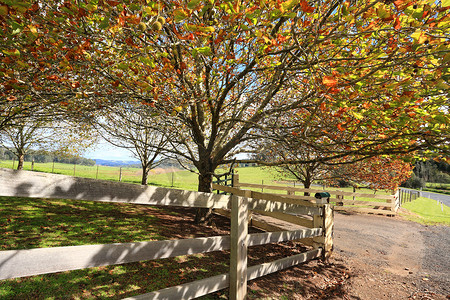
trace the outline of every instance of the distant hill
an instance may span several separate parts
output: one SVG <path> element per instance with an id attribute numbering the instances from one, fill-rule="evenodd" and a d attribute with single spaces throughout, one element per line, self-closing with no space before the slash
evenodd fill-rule
<path id="1" fill-rule="evenodd" d="M 140 166 L 140 162 L 137 160 L 130 161 L 116 160 L 111 160 L 97 159 L 93 159 L 96 163 L 96 165 L 109 166 L 116 166 L 114 167 L 121 166 L 130 166 L 134 165 L 138 167 Z"/>

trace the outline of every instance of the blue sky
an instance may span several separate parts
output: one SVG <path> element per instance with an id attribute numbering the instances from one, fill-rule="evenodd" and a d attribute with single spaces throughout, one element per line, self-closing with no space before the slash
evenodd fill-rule
<path id="1" fill-rule="evenodd" d="M 133 156 L 131 152 L 125 149 L 114 146 L 105 142 L 100 142 L 97 146 L 84 153 L 83 157 L 94 159 L 114 160 L 133 161 L 138 161 Z"/>

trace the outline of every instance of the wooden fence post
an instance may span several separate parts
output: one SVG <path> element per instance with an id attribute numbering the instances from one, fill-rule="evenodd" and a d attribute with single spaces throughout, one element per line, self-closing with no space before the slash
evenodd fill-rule
<path id="1" fill-rule="evenodd" d="M 323 206 L 324 212 L 324 223 L 323 227 L 324 233 L 324 258 L 328 259 L 331 255 L 334 248 L 333 242 L 334 220 L 334 212 L 332 207 L 330 204 L 326 204 Z"/>
<path id="2" fill-rule="evenodd" d="M 313 228 L 323 228 L 324 221 L 323 214 L 323 210 L 322 213 L 319 215 L 313 215 Z M 313 240 L 313 246 L 316 250 L 318 248 L 322 248 L 324 244 L 324 238 L 323 234 L 320 236 L 314 237 Z"/>
<path id="3" fill-rule="evenodd" d="M 99 167 L 97 164 L 96 177 L 96 179 L 98 179 Z"/>
<path id="4" fill-rule="evenodd" d="M 55 162 L 53 157 L 52 168 L 51 174 L 52 173 L 54 173 L 54 170 Z"/>
<path id="5" fill-rule="evenodd" d="M 324 249 L 322 254 L 323 258 L 327 259 L 331 256 L 333 249 L 333 238 L 334 216 L 334 212 L 330 204 L 325 204 L 321 206 L 322 210 L 321 215 L 314 215 L 313 218 L 314 228 L 322 228 L 322 235 L 317 237 L 313 237 L 313 245 L 315 249 L 320 248 Z"/>
<path id="6" fill-rule="evenodd" d="M 232 177 L 232 187 L 238 187 L 239 185 L 239 174 L 233 174 Z"/>
<path id="7" fill-rule="evenodd" d="M 119 182 L 123 181 L 122 180 L 122 167 L 120 167 L 119 172 Z"/>
<path id="8" fill-rule="evenodd" d="M 343 206 L 343 202 L 344 196 L 342 195 L 337 194 L 336 197 L 337 198 L 336 205 L 341 206 Z M 343 192 L 339 190 L 338 190 L 338 192 Z"/>
<path id="9" fill-rule="evenodd" d="M 229 297 L 233 300 L 242 300 L 246 298 L 247 294 L 247 255 L 248 223 L 247 219 L 248 211 L 248 198 L 244 197 L 231 196 L 231 225 L 230 236 L 231 240 L 230 259 L 230 291 Z"/>
<path id="10" fill-rule="evenodd" d="M 401 204 L 400 203 L 400 190 L 401 192 L 400 188 L 394 195 L 394 199 L 393 204 L 391 210 L 395 212 L 399 209 Z"/>
<path id="11" fill-rule="evenodd" d="M 76 164 L 74 164 L 73 175 L 74 177 L 76 173 Z"/>

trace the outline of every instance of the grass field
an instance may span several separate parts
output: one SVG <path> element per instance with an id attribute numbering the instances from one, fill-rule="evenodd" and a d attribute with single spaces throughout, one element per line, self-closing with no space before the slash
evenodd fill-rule
<path id="1" fill-rule="evenodd" d="M 141 169 L 135 168 L 124 168 L 120 171 L 120 167 L 98 166 L 86 166 L 57 163 L 34 163 L 34 171 L 67 175 L 88 178 L 95 178 L 103 180 L 109 180 L 118 181 L 121 173 L 123 182 L 140 184 L 141 180 Z M 187 170 L 178 170 L 174 172 L 158 173 L 150 171 L 148 182 L 149 185 L 180 189 L 196 191 L 198 184 L 198 174 Z M 293 182 L 293 178 L 282 178 L 273 168 L 261 167 L 247 167 L 245 168 L 235 168 L 236 172 L 239 176 L 240 182 L 269 185 L 286 186 L 288 181 Z M 342 188 L 326 187 L 326 191 L 339 190 L 349 192 L 354 190 L 350 187 Z M 13 161 L 0 161 L 0 167 L 7 168 L 12 168 Z M 358 193 L 374 194 L 374 191 L 369 189 L 358 189 Z M 31 162 L 25 162 L 24 166 L 24 170 L 31 170 Z M 266 192 L 282 194 L 287 192 L 265 189 Z M 389 195 L 389 192 L 381 191 L 377 191 L 376 194 L 381 195 Z M 357 200 L 373 201 L 373 199 L 358 197 Z M 228 171 L 219 169 L 217 175 Z M 312 188 L 322 190 L 322 187 L 317 187 Z M 304 187 L 297 184 L 296 187 Z M 252 189 L 254 190 L 261 191 L 261 189 Z M 293 186 L 292 182 L 289 186 Z"/>
<path id="2" fill-rule="evenodd" d="M 175 172 L 156 174 L 151 170 L 149 177 L 149 185 L 165 187 L 188 190 L 197 190 L 198 181 L 197 174 L 186 170 L 182 171 L 178 170 Z M 281 178 L 273 169 L 264 167 L 249 167 L 245 168 L 237 168 L 236 172 L 239 176 L 240 182 L 269 185 L 273 185 L 286 186 L 288 181 L 294 182 L 292 178 Z M 119 178 L 120 168 L 116 167 L 100 166 L 83 166 L 75 165 L 75 175 L 79 177 L 94 178 L 118 181 Z M 53 163 L 35 163 L 34 168 L 35 171 L 48 172 L 54 171 L 54 173 L 69 175 L 73 176 L 74 172 L 74 165 L 55 163 L 53 167 Z M 122 168 L 122 181 L 126 182 L 140 184 L 141 170 L 137 168 Z M 340 188 L 326 187 L 325 191 L 339 190 L 347 192 L 353 192 L 353 187 Z M 413 208 L 425 215 L 431 214 L 427 210 L 426 205 Z M 12 168 L 12 161 L 0 161 L 0 167 Z M 357 189 L 358 193 L 374 194 L 374 190 L 364 189 Z M 264 192 L 284 194 L 287 192 L 276 190 L 264 189 Z M 357 196 L 356 200 L 373 201 L 381 201 Z M 24 166 L 24 170 L 31 170 L 31 162 L 26 162 Z M 392 193 L 383 191 L 376 191 L 376 195 L 388 195 Z M 227 171 L 225 170 L 216 170 L 219 174 Z M 322 187 L 316 186 L 314 189 L 322 190 Z M 261 189 L 252 189 L 254 190 L 261 191 Z M 290 186 L 294 186 L 291 182 Z"/>
<path id="3" fill-rule="evenodd" d="M 446 183 L 426 183 L 426 187 L 429 188 L 433 188 L 446 190 L 450 190 L 450 184 Z"/>
<path id="4" fill-rule="evenodd" d="M 418 215 L 418 217 L 409 215 L 404 215 L 404 217 L 412 221 L 424 224 L 431 225 L 445 225 L 450 226 L 450 207 L 443 205 L 441 206 L 437 201 L 430 199 L 421 197 L 411 202 L 402 203 L 402 207 Z"/>
<path id="5" fill-rule="evenodd" d="M 94 202 L 70 200 L 55 200 L 0 197 L 0 250 L 10 250 L 95 244 L 133 242 L 166 239 L 173 238 L 173 233 L 167 230 L 172 225 L 176 231 L 179 225 L 162 221 L 159 215 L 172 216 L 176 220 L 183 220 L 184 215 L 170 210 L 140 205 Z M 111 297 L 118 299 L 192 281 L 227 272 L 227 261 L 217 261 L 209 255 L 192 255 L 192 256 L 141 262 L 115 266 L 101 267 L 42 275 L 0 281 L 0 299 L 106 299 Z"/>
<path id="6" fill-rule="evenodd" d="M 229 235 L 229 221 L 216 217 L 216 226 L 201 226 L 193 223 L 195 209 L 177 208 L 159 208 L 141 205 L 114 203 L 103 203 L 73 200 L 56 200 L 0 197 L 0 250 L 11 250 L 80 245 L 191 238 L 208 236 Z M 180 256 L 173 258 L 144 261 L 113 266 L 99 267 L 3 280 L 0 281 L 0 299 L 121 299 L 229 272 L 229 251 L 216 251 L 208 253 Z M 248 255 L 248 265 L 261 264 L 305 251 L 291 244 L 282 245 L 266 245 L 250 247 Z M 260 284 L 254 282 L 255 290 L 250 289 L 249 299 L 269 299 L 273 292 L 266 288 L 268 279 L 263 279 Z M 199 298 L 205 300 L 227 299 L 227 289 Z M 286 294 L 276 299 L 289 299 L 290 289 L 281 292 Z"/>

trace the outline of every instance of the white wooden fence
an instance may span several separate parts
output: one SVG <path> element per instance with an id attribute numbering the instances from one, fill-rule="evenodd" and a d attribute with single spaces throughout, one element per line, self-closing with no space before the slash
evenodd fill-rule
<path id="1" fill-rule="evenodd" d="M 335 204 L 332 210 L 339 211 L 355 212 L 388 215 L 395 215 L 400 206 L 399 195 L 398 191 L 395 195 L 378 195 L 366 193 L 362 193 L 326 190 L 331 196 L 328 202 Z M 289 186 L 284 186 L 266 185 L 240 182 L 238 174 L 235 174 L 233 182 L 233 187 L 242 188 L 251 188 L 264 190 L 267 195 L 268 190 L 281 190 L 286 192 L 290 199 L 295 200 L 304 200 L 303 204 L 308 202 L 316 203 L 317 200 L 314 196 L 315 193 L 323 192 L 323 190 L 317 189 L 308 189 Z M 306 193 L 304 192 L 310 193 L 311 196 L 300 195 L 297 193 Z M 365 200 L 358 200 L 358 198 L 365 198 Z M 291 202 L 295 204 L 299 202 Z"/>
<path id="2" fill-rule="evenodd" d="M 258 194 L 247 191 L 252 197 L 237 195 L 229 196 L 136 185 L 72 177 L 62 175 L 0 169 L 0 196 L 75 199 L 92 201 L 133 203 L 138 204 L 195 207 L 222 209 L 231 209 L 231 229 L 230 236 L 219 236 L 189 239 L 93 245 L 0 251 L 0 280 L 12 278 L 118 264 L 230 249 L 230 272 L 201 280 L 129 298 L 130 299 L 191 299 L 230 287 L 230 299 L 245 299 L 247 290 L 247 281 L 257 278 L 318 257 L 331 250 L 332 211 L 328 204 L 318 205 L 304 202 L 294 203 L 281 197 L 270 200 L 257 199 Z M 308 215 L 313 217 L 312 228 L 308 228 L 289 231 L 248 234 L 247 227 L 247 217 L 250 211 L 259 211 L 265 213 L 289 213 L 297 215 Z M 291 240 L 305 239 L 313 237 L 315 248 L 307 252 L 256 266 L 247 267 L 247 247 Z"/>

